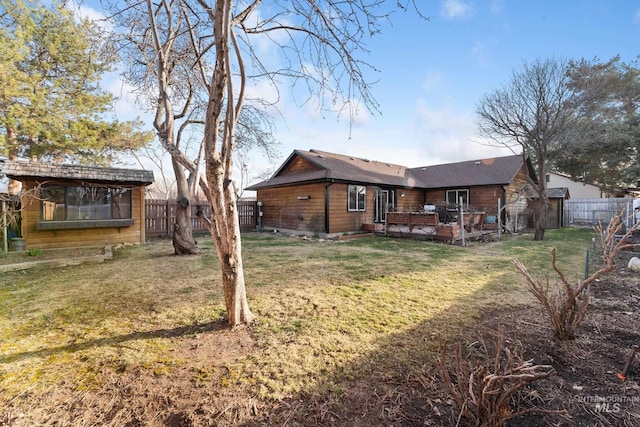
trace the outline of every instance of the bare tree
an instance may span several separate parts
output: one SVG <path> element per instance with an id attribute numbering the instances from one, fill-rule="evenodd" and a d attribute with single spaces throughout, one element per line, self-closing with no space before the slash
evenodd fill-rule
<path id="1" fill-rule="evenodd" d="M 146 65 L 156 64 L 153 72 L 159 90 L 156 124 L 160 140 L 175 161 L 188 170 L 212 207 L 212 216 L 209 226 L 221 267 L 228 322 L 232 325 L 251 322 L 254 317 L 247 304 L 241 252 L 241 241 L 236 202 L 237 193 L 232 177 L 234 152 L 242 140 L 241 124 L 249 83 L 267 78 L 276 89 L 283 79 L 290 79 L 293 85 L 301 83 L 309 94 L 305 102 L 317 101 L 317 108 L 347 111 L 352 120 L 357 104 L 363 104 L 374 110 L 378 109 L 363 70 L 371 67 L 356 57 L 356 53 L 366 51 L 363 39 L 380 31 L 379 23 L 401 4 L 379 0 L 359 0 L 344 2 L 305 0 L 276 0 L 264 5 L 258 0 L 236 4 L 233 0 L 161 0 L 156 2 L 130 2 L 127 12 L 143 13 L 137 22 L 143 23 L 140 34 L 154 41 L 144 50 L 149 56 L 142 59 Z M 189 100 L 188 92 L 179 92 L 200 85 L 204 88 L 203 111 L 203 170 L 171 140 L 174 123 L 172 96 L 181 95 L 183 100 Z M 269 43 L 278 53 L 275 58 L 260 57 L 260 43 Z M 173 87 L 170 78 L 180 68 L 181 84 Z M 184 57 L 175 56 L 168 47 L 183 47 Z M 143 3 L 145 10 L 137 9 Z"/>
<path id="2" fill-rule="evenodd" d="M 536 216 L 534 240 L 543 240 L 550 212 L 549 202 L 546 185 L 546 175 L 553 161 L 559 157 L 577 129 L 576 119 L 572 99 L 574 94 L 568 85 L 567 64 L 564 60 L 551 59 L 537 60 L 532 63 L 524 63 L 522 71 L 514 71 L 510 81 L 503 87 L 483 96 L 477 106 L 479 133 L 497 144 L 509 147 L 520 147 L 524 159 L 530 158 L 535 168 L 537 182 L 527 176 L 529 183 L 537 194 L 539 202 L 536 206 Z"/>

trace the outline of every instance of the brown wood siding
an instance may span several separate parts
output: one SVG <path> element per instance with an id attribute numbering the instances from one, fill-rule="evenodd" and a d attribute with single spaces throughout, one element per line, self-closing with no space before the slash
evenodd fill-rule
<path id="1" fill-rule="evenodd" d="M 324 183 L 316 183 L 293 186 L 263 189 L 257 190 L 257 200 L 262 202 L 262 227 L 278 228 L 305 231 L 318 232 L 324 232 L 325 212 L 324 208 L 325 202 Z"/>
<path id="2" fill-rule="evenodd" d="M 334 183 L 329 187 L 330 209 L 329 229 L 328 233 L 339 233 L 356 232 L 362 230 L 364 224 L 373 223 L 374 217 L 375 189 L 371 186 L 367 186 L 366 191 L 366 200 L 365 211 L 348 211 L 348 184 Z"/>
<path id="3" fill-rule="evenodd" d="M 446 191 L 457 189 L 469 189 L 469 205 L 475 209 L 489 212 L 497 210 L 498 199 L 502 199 L 501 201 L 502 205 L 507 204 L 517 199 L 518 195 L 527 184 L 526 175 L 526 168 L 524 165 L 518 172 L 512 182 L 504 187 L 500 185 L 473 186 L 454 188 L 431 189 L 425 191 L 425 199 L 427 204 L 441 205 L 446 202 Z M 503 192 L 505 197 L 502 200 Z"/>
<path id="4" fill-rule="evenodd" d="M 479 187 L 471 187 L 469 197 L 469 205 L 476 210 L 490 212 L 490 211 L 497 212 L 498 200 L 503 198 L 502 197 L 503 190 L 501 186 L 483 186 Z"/>
<path id="5" fill-rule="evenodd" d="M 423 210 L 423 207 L 425 203 L 425 196 L 423 190 L 413 189 L 401 189 L 396 190 L 396 205 L 397 211 L 402 212 L 414 212 Z"/>
<path id="6" fill-rule="evenodd" d="M 320 167 L 299 156 L 295 156 L 291 161 L 286 167 L 286 168 L 279 172 L 279 176 L 286 175 L 294 174 L 304 172 L 313 171 L 321 169 Z"/>
<path id="7" fill-rule="evenodd" d="M 469 193 L 469 206 L 474 210 L 497 213 L 498 199 L 501 199 L 503 190 L 501 186 L 478 186 L 476 187 L 468 187 Z M 428 190 L 426 193 L 427 204 L 432 204 L 440 207 L 446 203 L 446 193 L 447 189 L 439 189 L 437 190 Z M 462 187 L 454 189 L 466 189 Z"/>
<path id="8" fill-rule="evenodd" d="M 40 220 L 40 201 L 36 198 L 27 196 L 23 199 L 22 222 L 22 235 L 25 240 L 26 249 L 45 249 L 70 247 L 111 245 L 122 243 L 144 244 L 145 240 L 144 221 L 144 187 L 133 187 L 132 192 L 132 217 L 134 221 L 133 226 L 59 230 L 37 230 L 37 224 Z M 37 192 L 38 183 L 34 180 L 25 180 L 22 185 L 27 194 Z M 64 181 L 47 180 L 47 183 L 65 184 Z"/>
<path id="9" fill-rule="evenodd" d="M 438 205 L 442 205 L 446 203 L 446 189 L 431 189 L 429 190 L 425 190 L 424 196 L 425 200 L 425 204 Z"/>
<path id="10" fill-rule="evenodd" d="M 528 185 L 527 180 L 526 168 L 523 166 L 516 175 L 516 176 L 509 185 L 505 187 L 506 201 L 508 203 L 518 199 L 518 193 L 522 191 Z"/>

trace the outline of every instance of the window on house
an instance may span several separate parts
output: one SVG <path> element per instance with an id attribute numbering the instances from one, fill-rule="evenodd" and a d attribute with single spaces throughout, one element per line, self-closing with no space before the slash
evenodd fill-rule
<path id="1" fill-rule="evenodd" d="M 41 221 L 68 221 L 132 219 L 131 200 L 131 188 L 117 188 L 94 186 L 79 186 L 43 185 L 41 189 Z"/>
<path id="2" fill-rule="evenodd" d="M 455 190 L 448 190 L 446 193 L 446 198 L 447 204 L 456 204 L 456 205 L 460 203 L 460 197 L 462 200 L 463 206 L 469 206 L 469 190 L 465 189 L 457 189 Z"/>
<path id="3" fill-rule="evenodd" d="M 348 211 L 365 211 L 366 205 L 366 187 L 358 185 L 349 185 L 348 190 Z"/>

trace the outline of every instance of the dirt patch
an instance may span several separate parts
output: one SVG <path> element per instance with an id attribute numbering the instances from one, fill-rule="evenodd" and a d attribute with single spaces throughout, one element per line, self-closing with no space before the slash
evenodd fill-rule
<path id="1" fill-rule="evenodd" d="M 207 366 L 222 365 L 234 362 L 242 358 L 251 353 L 255 346 L 255 343 L 249 329 L 241 326 L 231 329 L 227 327 L 226 322 L 219 321 L 214 323 L 210 331 L 208 327 L 203 328 L 202 333 L 194 333 L 182 339 L 182 343 L 178 346 L 179 350 L 175 351 L 175 356 L 180 359 L 190 360 Z M 214 330 L 217 331 L 214 333 L 207 333 Z"/>

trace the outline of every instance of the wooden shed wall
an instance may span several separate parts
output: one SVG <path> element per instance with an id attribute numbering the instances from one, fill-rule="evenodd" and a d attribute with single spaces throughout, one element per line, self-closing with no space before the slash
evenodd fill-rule
<path id="1" fill-rule="evenodd" d="M 316 232 L 324 232 L 324 183 L 314 183 L 301 185 L 273 188 L 261 189 L 257 191 L 257 200 L 263 202 L 262 210 L 263 214 L 261 223 L 263 227 L 276 228 Z"/>
<path id="2" fill-rule="evenodd" d="M 114 227 L 56 230 L 37 230 L 37 224 L 40 220 L 40 203 L 37 198 L 23 199 L 22 220 L 22 236 L 25 241 L 26 249 L 43 249 L 88 246 L 96 246 L 122 243 L 145 244 L 144 211 L 144 187 L 133 187 L 132 192 L 132 216 L 134 225 L 126 227 Z M 23 188 L 28 195 L 30 191 L 36 191 L 39 183 L 31 179 L 23 181 Z M 47 180 L 48 183 L 66 184 L 64 181 Z"/>

